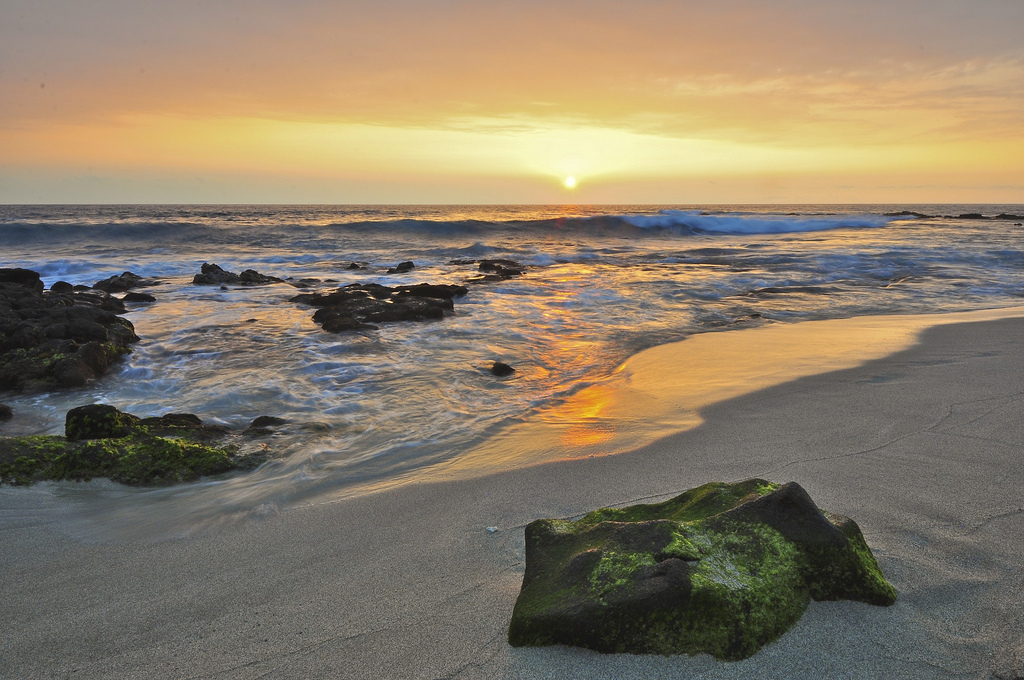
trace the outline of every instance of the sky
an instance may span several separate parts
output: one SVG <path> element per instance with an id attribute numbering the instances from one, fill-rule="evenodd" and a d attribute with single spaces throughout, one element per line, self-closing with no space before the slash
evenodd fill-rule
<path id="1" fill-rule="evenodd" d="M 1024 3 L 1020 0 L 629 0 L 433 0 L 288 0 L 3 0 L 0 4 L 0 203 L 667 203 L 1024 203 Z"/>

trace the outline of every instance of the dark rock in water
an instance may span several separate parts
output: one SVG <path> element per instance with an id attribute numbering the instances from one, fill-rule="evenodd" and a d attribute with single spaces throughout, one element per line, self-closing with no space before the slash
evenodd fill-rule
<path id="1" fill-rule="evenodd" d="M 966 214 L 961 214 L 956 217 L 959 219 L 969 219 L 976 220 L 987 219 L 983 214 L 975 213 L 968 213 Z"/>
<path id="2" fill-rule="evenodd" d="M 515 369 L 511 366 L 505 363 L 499 361 L 495 361 L 489 371 L 494 375 L 500 377 L 505 377 L 514 373 Z"/>
<path id="3" fill-rule="evenodd" d="M 391 289 L 391 295 L 397 298 L 410 297 L 430 298 L 450 300 L 455 297 L 467 295 L 468 291 L 467 287 L 455 285 L 442 285 L 421 283 L 416 285 L 398 286 Z"/>
<path id="4" fill-rule="evenodd" d="M 415 268 L 415 264 L 411 261 L 404 261 L 392 268 L 388 269 L 387 274 L 405 273 L 411 271 Z"/>
<path id="5" fill-rule="evenodd" d="M 1020 215 L 1012 214 L 1000 214 L 992 219 L 1005 220 L 1020 220 L 1024 219 L 1024 216 Z"/>
<path id="6" fill-rule="evenodd" d="M 0 438 L 0 483 L 27 484 L 44 480 L 88 480 L 99 476 L 130 485 L 161 485 L 194 480 L 201 476 L 254 467 L 265 459 L 265 455 L 241 455 L 234 446 L 214 445 L 210 441 L 224 438 L 226 430 L 205 424 L 193 414 L 171 414 L 157 418 L 139 418 L 106 405 L 93 404 L 72 409 L 66 418 L 66 437 L 43 436 Z"/>
<path id="7" fill-rule="evenodd" d="M 20 268 L 5 268 L 0 270 L 0 284 L 13 284 L 24 287 L 39 293 L 43 293 L 44 285 L 38 273 L 34 271 Z"/>
<path id="8" fill-rule="evenodd" d="M 884 215 L 890 217 L 906 217 L 925 218 L 929 218 L 933 216 L 926 214 L 918 212 L 906 210 L 900 210 L 902 211 L 885 213 Z"/>
<path id="9" fill-rule="evenodd" d="M 526 271 L 526 266 L 512 260 L 504 259 L 485 259 L 479 261 L 479 269 L 483 274 L 466 279 L 468 283 L 479 283 L 501 281 L 524 275 Z"/>
<path id="10" fill-rule="evenodd" d="M 365 269 L 365 267 L 359 263 L 353 262 L 348 265 L 347 269 L 352 270 L 358 270 Z"/>
<path id="11" fill-rule="evenodd" d="M 509 641 L 513 646 L 567 644 L 611 653 L 708 654 L 727 661 L 746 658 L 787 631 L 800 619 L 810 600 L 850 599 L 886 607 L 896 601 L 895 591 L 882 574 L 855 521 L 820 511 L 799 484 L 776 485 L 757 478 L 733 484 L 709 483 L 663 503 L 597 510 L 576 521 L 538 520 L 526 526 L 526 570 L 509 629 Z"/>
<path id="12" fill-rule="evenodd" d="M 139 425 L 140 418 L 120 411 L 113 406 L 102 404 L 91 404 L 74 408 L 66 412 L 65 435 L 69 440 L 76 440 L 110 438 L 119 438 L 127 436 Z"/>
<path id="13" fill-rule="evenodd" d="M 132 272 L 126 271 L 119 275 L 112 276 L 95 284 L 93 288 L 105 291 L 109 293 L 121 292 L 125 292 L 133 288 L 152 286 L 162 282 L 152 279 L 146 279 Z"/>
<path id="14" fill-rule="evenodd" d="M 260 416 L 254 419 L 249 426 L 249 428 L 262 428 L 280 426 L 290 422 L 286 419 L 278 417 L 263 415 L 265 416 Z"/>
<path id="15" fill-rule="evenodd" d="M 313 320 L 329 332 L 339 332 L 378 329 L 372 324 L 402 321 L 422 321 L 443 319 L 446 310 L 454 309 L 453 297 L 467 294 L 468 290 L 465 286 L 424 284 L 390 287 L 374 284 L 352 284 L 333 290 L 320 293 L 305 293 L 293 297 L 290 301 L 321 307 L 313 314 Z"/>
<path id="16" fill-rule="evenodd" d="M 525 266 L 515 261 L 507 259 L 485 259 L 479 261 L 479 270 L 483 271 L 499 273 L 508 273 L 509 276 L 519 275 L 525 273 Z"/>
<path id="17" fill-rule="evenodd" d="M 57 281 L 52 284 L 50 288 L 51 293 L 64 294 L 69 294 L 74 292 L 75 288 L 72 284 L 64 281 Z"/>
<path id="18" fill-rule="evenodd" d="M 155 302 L 156 298 L 152 295 L 146 293 L 130 292 L 127 293 L 121 298 L 122 302 L 139 303 L 148 303 Z"/>
<path id="19" fill-rule="evenodd" d="M 130 351 L 130 344 L 138 341 L 131 323 L 117 315 L 126 311 L 123 303 L 105 292 L 88 289 L 83 291 L 74 290 L 43 291 L 38 276 L 27 270 L 2 270 L 17 273 L 7 275 L 8 282 L 0 281 L 0 389 L 47 389 L 79 386 L 104 374 L 113 360 Z"/>
<path id="20" fill-rule="evenodd" d="M 0 421 L 4 421 L 13 418 L 14 413 L 12 408 L 8 405 L 4 404 L 0 404 Z"/>
<path id="21" fill-rule="evenodd" d="M 202 263 L 201 268 L 201 273 L 194 275 L 193 283 L 199 285 L 215 285 L 226 284 L 252 286 L 283 282 L 283 280 L 275 277 L 265 275 L 250 269 L 238 274 L 224 270 L 217 264 Z"/>
<path id="22" fill-rule="evenodd" d="M 294 287 L 302 289 L 314 288 L 322 283 L 321 279 L 311 278 L 304 278 L 297 280 L 289 278 L 285 281 Z"/>

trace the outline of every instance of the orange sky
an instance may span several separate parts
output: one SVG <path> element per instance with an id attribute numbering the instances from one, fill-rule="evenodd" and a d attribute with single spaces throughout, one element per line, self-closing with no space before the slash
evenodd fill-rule
<path id="1" fill-rule="evenodd" d="M 1024 4 L 1018 0 L 825 1 L 821 0 L 569 2 L 247 1 L 90 0 L 5 0 L 0 7 L 0 203 L 55 202 L 561 203 L 956 202 L 1024 202 Z M 566 176 L 578 178 L 575 190 L 563 185 Z"/>

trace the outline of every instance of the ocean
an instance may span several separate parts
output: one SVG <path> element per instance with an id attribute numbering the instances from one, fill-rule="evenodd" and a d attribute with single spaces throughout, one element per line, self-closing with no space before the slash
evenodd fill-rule
<path id="1" fill-rule="evenodd" d="M 0 239 L 4 266 L 36 270 L 48 286 L 57 281 L 89 285 L 126 270 L 162 283 L 145 289 L 157 302 L 130 304 L 127 316 L 142 340 L 117 368 L 84 388 L 52 394 L 1 394 L 17 415 L 0 429 L 1 434 L 60 434 L 68 408 L 100 401 L 143 417 L 183 411 L 239 431 L 261 414 L 288 420 L 265 444 L 274 458 L 254 473 L 170 489 L 136 490 L 101 484 L 49 484 L 57 494 L 141 495 L 201 518 L 259 516 L 299 504 L 317 503 L 443 462 L 609 376 L 624 360 L 643 349 L 696 334 L 863 315 L 952 312 L 1019 305 L 1024 297 L 1024 205 L 561 206 L 117 206 L 0 206 Z M 383 323 L 378 330 L 329 334 L 312 321 L 313 308 L 289 300 L 303 290 L 324 290 L 352 283 L 405 284 L 465 284 L 470 290 L 441 321 Z M 286 281 L 264 286 L 202 286 L 191 283 L 205 261 L 236 273 L 249 268 Z M 526 270 L 522 276 L 476 283 L 481 259 L 512 259 Z M 496 360 L 516 368 L 513 376 L 498 378 L 488 370 Z M 416 266 L 407 273 L 386 273 L 405 260 Z M 306 289 L 295 287 L 301 279 L 319 279 Z"/>

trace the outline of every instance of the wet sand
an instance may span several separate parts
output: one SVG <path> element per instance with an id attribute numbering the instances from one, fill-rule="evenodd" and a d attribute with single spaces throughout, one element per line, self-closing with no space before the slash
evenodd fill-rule
<path id="1" fill-rule="evenodd" d="M 128 539 L 82 530 L 80 501 L 46 488 L 0 489 L 0 578 L 2 582 L 0 677 L 23 678 L 681 678 L 1016 678 L 1024 673 L 1024 320 L 1013 318 L 927 329 L 920 344 L 854 368 L 798 378 L 700 408 L 700 426 L 615 456 L 585 456 L 465 477 L 452 470 L 424 480 L 180 538 Z M 900 599 L 889 609 L 848 602 L 813 603 L 794 629 L 744 662 L 723 663 L 706 656 L 652 657 L 605 655 L 572 648 L 517 649 L 507 646 L 504 634 L 523 574 L 523 526 L 537 517 L 574 517 L 598 507 L 659 500 L 708 481 L 756 477 L 801 483 L 821 507 L 856 518 Z M 662 374 L 681 371 L 680 354 L 667 349 L 649 369 Z"/>

